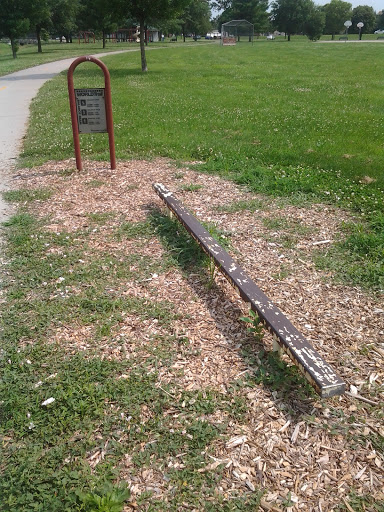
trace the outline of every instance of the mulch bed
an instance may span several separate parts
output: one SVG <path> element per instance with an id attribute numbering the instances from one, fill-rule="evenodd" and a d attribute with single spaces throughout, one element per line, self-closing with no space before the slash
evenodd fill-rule
<path id="1" fill-rule="evenodd" d="M 86 162 L 84 171 L 66 175 L 63 171 L 74 168 L 74 161 L 50 162 L 38 168 L 20 170 L 14 181 L 15 188 L 48 188 L 55 192 L 49 200 L 33 202 L 33 213 L 50 219 L 49 230 L 74 232 L 89 226 L 89 213 L 116 213 L 92 233 L 90 243 L 95 251 L 136 251 L 160 261 L 165 249 L 155 237 L 121 241 L 108 236 L 124 216 L 125 221 L 145 221 L 152 208 L 165 208 L 152 189 L 152 182 L 162 182 L 201 220 L 214 223 L 229 235 L 233 257 L 347 382 L 349 394 L 327 400 L 312 399 L 287 402 L 262 384 L 247 392 L 249 410 L 246 423 L 229 425 L 227 441 L 216 445 L 204 471 L 213 471 L 221 464 L 225 464 L 225 475 L 218 492 L 228 495 L 236 489 L 247 493 L 263 486 L 267 491 L 262 502 L 263 510 L 329 511 L 341 504 L 353 510 L 348 501 L 351 492 L 383 500 L 383 454 L 378 452 L 372 440 L 384 435 L 379 408 L 383 406 L 384 309 L 382 300 L 353 287 L 336 284 L 331 275 L 315 268 L 311 255 L 321 247 L 330 246 L 339 235 L 341 222 L 353 220 L 352 214 L 328 205 L 316 204 L 301 208 L 258 196 L 221 178 L 199 173 L 186 167 L 181 169 L 162 159 L 152 161 L 119 162 L 117 170 L 110 170 L 104 162 Z M 182 356 L 170 367 L 159 368 L 159 386 L 173 382 L 187 390 L 211 388 L 227 393 L 229 384 L 252 370 L 241 354 L 241 343 L 250 336 L 238 318 L 247 312 L 246 307 L 222 276 L 216 275 L 214 286 L 210 290 L 198 275 L 186 275 L 180 270 L 172 269 L 142 282 L 129 281 L 122 283 L 120 292 L 156 300 L 169 300 L 183 318 L 172 323 L 172 333 L 187 337 L 191 345 L 190 357 Z M 120 344 L 105 342 L 100 349 L 104 357 L 131 357 L 142 350 L 149 337 L 167 328 L 151 320 L 143 321 L 127 314 L 120 328 Z M 86 350 L 91 327 L 77 330 L 73 325 L 56 331 L 54 338 L 70 350 Z M 137 494 L 155 486 L 160 496 L 167 496 L 166 483 L 156 471 L 145 470 L 129 482 L 133 492 Z M 284 227 L 274 232 L 267 228 L 264 220 L 277 217 L 310 228 L 298 235 L 293 246 L 283 246 Z M 245 210 L 232 213 L 218 208 L 235 202 L 260 198 L 266 206 L 255 212 Z M 185 190 L 190 183 L 202 186 L 193 192 Z M 349 435 L 344 436 L 340 418 L 348 427 Z M 264 342 L 267 349 L 271 348 L 271 339 L 266 334 Z M 124 470 L 129 481 L 129 456 Z M 293 504 L 284 507 L 283 502 L 289 498 Z M 125 339 L 125 351 L 121 350 L 121 339 Z M 351 444 L 351 437 L 361 440 Z"/>

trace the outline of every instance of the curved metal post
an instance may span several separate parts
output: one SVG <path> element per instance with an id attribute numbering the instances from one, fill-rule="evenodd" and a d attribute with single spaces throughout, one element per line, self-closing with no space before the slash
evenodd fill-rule
<path id="1" fill-rule="evenodd" d="M 79 133 L 74 86 L 73 73 L 77 66 L 83 62 L 92 62 L 98 65 L 102 70 L 104 75 L 105 89 L 105 99 L 106 119 L 109 142 L 110 159 L 111 169 L 116 169 L 115 147 L 112 110 L 111 88 L 109 71 L 104 63 L 98 59 L 91 56 L 82 56 L 73 61 L 68 70 L 67 78 L 72 126 L 77 169 L 82 170 L 81 154 L 80 150 Z"/>

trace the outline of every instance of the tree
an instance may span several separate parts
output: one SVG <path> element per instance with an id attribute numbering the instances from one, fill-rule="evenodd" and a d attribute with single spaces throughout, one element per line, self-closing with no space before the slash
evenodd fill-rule
<path id="1" fill-rule="evenodd" d="M 80 29 L 97 31 L 102 34 L 103 48 L 106 46 L 106 34 L 116 31 L 118 27 L 118 22 L 123 19 L 123 13 L 121 8 L 121 4 L 119 0 L 82 0 L 81 5 L 82 3 L 78 16 L 78 25 Z"/>
<path id="2" fill-rule="evenodd" d="M 340 0 L 331 0 L 331 2 L 323 6 L 323 8 L 325 15 L 325 22 L 324 33 L 332 35 L 332 40 L 334 40 L 336 34 L 342 32 L 344 28 L 345 21 L 350 20 L 352 16 L 352 5 L 348 2 Z"/>
<path id="3" fill-rule="evenodd" d="M 181 16 L 181 24 L 183 32 L 184 42 L 187 33 L 191 33 L 195 35 L 207 33 L 211 28 L 210 18 L 211 12 L 209 5 L 208 0 L 192 0 L 186 7 L 183 12 Z"/>
<path id="4" fill-rule="evenodd" d="M 244 19 L 248 21 L 254 25 L 254 32 L 259 33 L 265 31 L 269 23 L 267 10 L 268 8 L 268 0 L 233 0 L 232 5 L 233 19 Z"/>
<path id="5" fill-rule="evenodd" d="M 313 12 L 314 4 L 312 0 L 276 0 L 272 3 L 271 14 L 271 20 L 273 24 L 278 30 L 287 34 L 289 42 L 292 34 L 305 32 L 305 25 Z"/>
<path id="6" fill-rule="evenodd" d="M 41 42 L 43 29 L 48 29 L 51 24 L 51 11 L 50 6 L 47 0 L 28 0 L 28 16 L 30 23 L 31 28 L 33 27 L 36 35 L 38 46 L 38 53 L 42 53 L 42 47 Z"/>
<path id="7" fill-rule="evenodd" d="M 0 37 L 4 36 L 10 39 L 13 58 L 17 58 L 17 51 L 18 47 L 17 38 L 18 38 L 26 34 L 30 25 L 26 9 L 26 2 L 23 0 L 2 0 L 1 3 L 0 28 Z"/>
<path id="8" fill-rule="evenodd" d="M 313 41 L 320 39 L 320 38 L 323 33 L 325 22 L 325 14 L 321 8 L 314 5 L 312 11 L 310 15 L 305 23 L 305 33 L 310 40 Z"/>
<path id="9" fill-rule="evenodd" d="M 268 9 L 268 0 L 219 0 L 211 4 L 217 8 L 224 9 L 218 19 L 219 27 L 220 28 L 222 24 L 232 20 L 244 19 L 253 24 L 255 33 L 265 32 L 269 24 L 267 9 Z"/>
<path id="10" fill-rule="evenodd" d="M 373 8 L 369 6 L 363 5 L 365 6 L 358 6 L 352 10 L 352 19 L 351 17 L 352 24 L 351 31 L 355 33 L 359 32 L 357 25 L 357 23 L 361 22 L 365 23 L 363 29 L 365 33 L 372 33 L 376 25 L 376 14 Z"/>
<path id="11" fill-rule="evenodd" d="M 139 25 L 140 35 L 141 67 L 143 72 L 148 71 L 145 52 L 145 30 L 147 25 L 178 17 L 191 0 L 131 0 L 127 3 L 126 0 L 122 0 L 128 11 L 128 14 L 137 21 Z"/>
<path id="12" fill-rule="evenodd" d="M 76 18 L 80 8 L 79 0 L 50 0 L 51 4 L 51 11 L 52 29 L 55 34 L 60 36 L 60 42 L 63 35 L 65 38 L 67 43 L 72 42 L 72 37 L 77 28 Z"/>
<path id="13" fill-rule="evenodd" d="M 377 14 L 376 19 L 376 23 L 375 28 L 381 30 L 383 29 L 384 25 L 384 11 L 379 11 L 381 12 Z"/>

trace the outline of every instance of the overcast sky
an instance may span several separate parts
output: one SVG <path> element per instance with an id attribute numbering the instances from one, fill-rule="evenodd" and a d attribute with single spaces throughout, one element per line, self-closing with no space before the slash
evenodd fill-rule
<path id="1" fill-rule="evenodd" d="M 373 9 L 377 12 L 384 9 L 384 0 L 345 0 L 352 4 L 353 8 L 359 5 L 367 5 L 373 7 Z M 327 3 L 331 0 L 315 0 L 315 3 L 319 5 L 323 5 Z"/>

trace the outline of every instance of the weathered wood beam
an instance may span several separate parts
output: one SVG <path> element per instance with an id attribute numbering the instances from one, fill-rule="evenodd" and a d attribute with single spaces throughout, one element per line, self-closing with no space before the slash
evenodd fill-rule
<path id="1" fill-rule="evenodd" d="M 315 389 L 321 397 L 329 397 L 345 393 L 345 384 L 332 368 L 309 343 L 284 315 L 269 299 L 244 271 L 197 220 L 172 194 L 163 184 L 153 184 L 153 188 L 166 205 L 202 248 L 214 261 L 217 267 L 239 293 L 242 298 L 261 319 L 266 328 L 273 334 L 281 349 L 286 352 Z"/>

